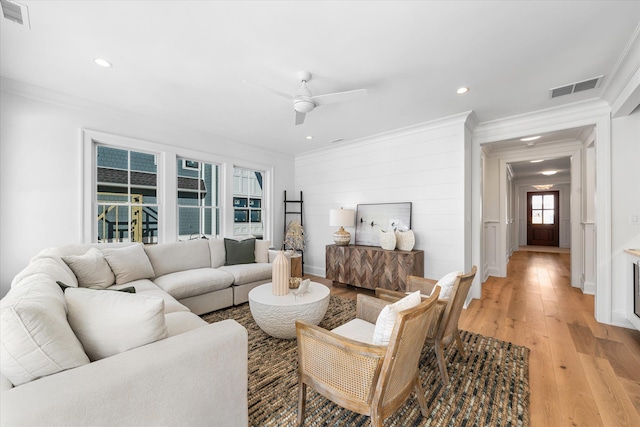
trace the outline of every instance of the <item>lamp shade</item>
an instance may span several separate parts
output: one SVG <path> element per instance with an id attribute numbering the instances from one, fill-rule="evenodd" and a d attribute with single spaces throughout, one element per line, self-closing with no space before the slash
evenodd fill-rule
<path id="1" fill-rule="evenodd" d="M 352 226 L 355 224 L 354 217 L 354 210 L 346 209 L 330 209 L 330 226 L 337 226 L 341 227 L 348 226 Z"/>

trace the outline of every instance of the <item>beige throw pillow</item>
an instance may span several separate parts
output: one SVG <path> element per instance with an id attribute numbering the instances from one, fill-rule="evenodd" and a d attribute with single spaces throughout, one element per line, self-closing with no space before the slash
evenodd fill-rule
<path id="1" fill-rule="evenodd" d="M 64 293 L 67 305 L 69 325 L 82 344 L 91 361 L 102 359 L 167 337 L 168 335 L 164 314 L 164 300 L 159 297 L 141 294 L 135 294 L 119 292 L 97 292 L 92 290 L 80 288 L 67 288 Z"/>
<path id="2" fill-rule="evenodd" d="M 63 261 L 69 266 L 77 278 L 79 286 L 96 289 L 103 289 L 115 284 L 115 276 L 112 271 L 100 250 L 94 247 L 88 250 L 84 255 L 74 256 L 66 256 L 62 257 Z"/>
<path id="3" fill-rule="evenodd" d="M 254 252 L 255 256 L 255 263 L 269 263 L 269 248 L 271 244 L 270 240 L 255 240 L 255 248 Z"/>
<path id="4" fill-rule="evenodd" d="M 135 244 L 135 245 L 119 248 L 108 248 L 102 249 L 103 254 L 112 270 L 115 274 L 117 285 L 131 282 L 136 280 L 153 278 L 155 274 L 152 266 L 142 244 Z"/>
<path id="5" fill-rule="evenodd" d="M 400 312 L 419 305 L 421 301 L 420 291 L 415 291 L 395 303 L 385 306 L 380 313 L 377 319 L 374 331 L 373 340 L 373 345 L 387 345 L 389 341 L 394 328 L 397 317 Z"/>

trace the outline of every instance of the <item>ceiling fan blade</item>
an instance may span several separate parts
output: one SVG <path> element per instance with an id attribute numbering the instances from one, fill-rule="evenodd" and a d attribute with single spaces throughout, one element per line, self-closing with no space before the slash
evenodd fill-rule
<path id="1" fill-rule="evenodd" d="M 284 98 L 288 100 L 292 100 L 293 96 L 269 87 L 259 84 L 245 80 L 242 80 L 242 83 L 246 85 L 256 87 L 267 91 L 280 97 Z"/>
<path id="2" fill-rule="evenodd" d="M 335 103 L 351 101 L 366 97 L 368 93 L 366 89 L 360 89 L 356 90 L 333 93 L 322 95 L 312 96 L 312 99 L 316 106 L 320 106 Z"/>
<path id="3" fill-rule="evenodd" d="M 306 113 L 301 113 L 297 111 L 295 111 L 295 125 L 299 125 L 304 123 Z"/>

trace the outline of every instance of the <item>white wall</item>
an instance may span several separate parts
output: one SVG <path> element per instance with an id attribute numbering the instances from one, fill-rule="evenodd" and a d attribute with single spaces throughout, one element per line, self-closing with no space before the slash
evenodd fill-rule
<path id="1" fill-rule="evenodd" d="M 425 250 L 425 277 L 438 278 L 453 270 L 470 270 L 470 242 L 465 243 L 465 233 L 470 237 L 471 215 L 470 190 L 465 188 L 465 180 L 470 171 L 465 165 L 468 160 L 469 138 L 465 136 L 465 122 L 469 113 L 461 115 L 327 149 L 296 156 L 296 189 L 304 192 L 304 220 L 308 246 L 305 252 L 305 272 L 322 276 L 325 272 L 325 245 L 333 243 L 332 235 L 335 229 L 329 226 L 329 209 L 342 207 L 356 209 L 357 204 L 371 203 L 412 202 L 411 226 L 416 236 L 416 249 Z M 355 227 L 346 229 L 352 234 L 352 244 L 355 243 Z"/>
<path id="2" fill-rule="evenodd" d="M 43 248 L 65 244 L 81 242 L 83 229 L 83 201 L 81 128 L 86 128 L 147 141 L 171 147 L 185 145 L 192 152 L 212 153 L 230 168 L 235 164 L 248 167 L 263 167 L 274 171 L 272 211 L 273 226 L 270 232 L 275 245 L 279 245 L 282 239 L 283 191 L 293 189 L 293 157 L 250 147 L 191 129 L 187 129 L 168 123 L 132 115 L 125 112 L 3 79 L 0 101 L 0 295 L 5 296 L 14 275 L 28 264 L 30 258 Z M 225 191 L 228 206 L 232 206 L 232 181 L 228 180 Z M 233 216 L 230 208 L 225 214 L 229 219 Z M 170 241 L 176 237 L 165 235 L 165 240 Z"/>
<path id="3" fill-rule="evenodd" d="M 612 319 L 614 324 L 628 326 L 627 317 L 629 309 L 628 303 L 632 298 L 632 285 L 630 281 L 629 272 L 630 257 L 626 256 L 623 249 L 640 248 L 640 222 L 631 223 L 632 216 L 640 217 L 640 110 L 636 109 L 634 113 L 625 117 L 613 119 L 611 123 L 612 145 L 611 149 L 612 171 L 612 240 L 611 244 L 612 252 Z"/>

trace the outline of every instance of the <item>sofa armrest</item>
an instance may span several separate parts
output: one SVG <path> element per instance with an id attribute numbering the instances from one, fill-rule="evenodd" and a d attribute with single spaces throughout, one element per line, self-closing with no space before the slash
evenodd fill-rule
<path id="1" fill-rule="evenodd" d="M 247 364 L 248 339 L 246 329 L 232 319 L 212 324 L 73 369 L 43 378 L 0 393 L 1 405 L 0 424 L 10 426 L 158 426 L 173 425 L 206 426 L 214 422 L 219 426 L 248 426 L 247 387 L 248 383 Z"/>

